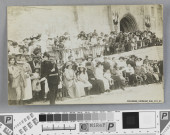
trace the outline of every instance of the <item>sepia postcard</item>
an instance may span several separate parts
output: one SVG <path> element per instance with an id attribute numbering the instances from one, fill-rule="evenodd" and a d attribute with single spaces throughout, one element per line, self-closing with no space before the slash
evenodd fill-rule
<path id="1" fill-rule="evenodd" d="M 114 104 L 137 103 L 164 103 L 163 57 L 163 5 L 99 5 L 88 6 L 10 6 L 7 8 L 8 50 L 8 101 L 9 105 L 44 105 L 67 104 Z"/>

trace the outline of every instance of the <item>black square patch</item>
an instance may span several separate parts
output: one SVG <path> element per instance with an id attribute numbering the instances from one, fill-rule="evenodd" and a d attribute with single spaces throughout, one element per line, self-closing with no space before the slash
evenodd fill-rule
<path id="1" fill-rule="evenodd" d="M 39 121 L 42 122 L 46 122 L 47 121 L 47 117 L 46 114 L 40 114 L 39 117 Z"/>
<path id="2" fill-rule="evenodd" d="M 124 112 L 123 115 L 123 129 L 134 129 L 139 128 L 139 112 Z"/>

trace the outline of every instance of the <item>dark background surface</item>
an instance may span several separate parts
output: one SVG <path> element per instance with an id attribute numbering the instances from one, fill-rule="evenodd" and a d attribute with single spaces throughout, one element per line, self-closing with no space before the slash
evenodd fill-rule
<path id="1" fill-rule="evenodd" d="M 67 111 L 71 112 L 76 111 L 106 111 L 123 110 L 127 110 L 134 109 L 132 110 L 147 109 L 170 109 L 170 89 L 169 91 L 170 85 L 170 60 L 168 59 L 170 56 L 170 49 L 169 45 L 170 39 L 169 34 L 170 36 L 170 1 L 168 0 L 113 0 L 0 0 L 0 113 L 21 112 L 63 112 Z M 164 6 L 164 76 L 165 74 L 164 79 L 165 86 L 164 84 L 165 92 L 165 103 L 161 104 L 120 104 L 114 105 L 116 104 L 104 105 L 67 105 L 45 106 L 9 106 L 8 103 L 8 99 L 7 76 L 7 6 L 42 6 L 75 5 L 110 5 L 108 4 L 115 5 L 123 5 L 130 4 L 128 5 L 147 4 L 163 4 Z"/>

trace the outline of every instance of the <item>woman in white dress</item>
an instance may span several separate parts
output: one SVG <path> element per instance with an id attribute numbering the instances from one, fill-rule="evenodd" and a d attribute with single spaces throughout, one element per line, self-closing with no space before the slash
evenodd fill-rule
<path id="1" fill-rule="evenodd" d="M 76 87 L 75 83 L 76 77 L 74 70 L 72 68 L 72 63 L 71 62 L 67 62 L 66 64 L 66 68 L 64 74 L 64 84 L 68 92 L 69 97 L 71 98 L 75 98 L 76 96 Z"/>
<path id="2" fill-rule="evenodd" d="M 30 74 L 31 76 L 32 72 L 30 65 L 27 63 L 26 58 L 25 56 L 27 55 L 21 55 L 20 60 L 20 62 L 17 62 L 21 65 L 20 66 L 22 69 L 24 73 L 24 77 L 26 84 L 26 86 L 24 90 L 23 91 L 23 100 L 26 101 L 30 101 L 32 98 L 32 87 Z"/>
<path id="3" fill-rule="evenodd" d="M 81 87 L 82 86 L 83 86 L 83 90 L 81 92 L 81 96 L 84 96 L 85 93 L 84 93 L 86 90 L 86 95 L 89 95 L 90 91 L 92 87 L 92 84 L 88 81 L 88 77 L 85 66 L 81 65 L 79 65 L 77 75 L 77 79 L 79 82 Z"/>
<path id="4" fill-rule="evenodd" d="M 23 98 L 23 91 L 26 85 L 25 79 L 24 78 L 24 74 L 21 69 L 17 64 L 16 62 L 16 58 L 15 57 L 11 57 L 9 58 L 8 73 L 9 77 L 8 78 L 8 100 L 11 101 L 16 100 L 16 104 L 18 105 L 22 103 L 21 102 Z M 10 105 L 10 102 L 9 103 Z"/>

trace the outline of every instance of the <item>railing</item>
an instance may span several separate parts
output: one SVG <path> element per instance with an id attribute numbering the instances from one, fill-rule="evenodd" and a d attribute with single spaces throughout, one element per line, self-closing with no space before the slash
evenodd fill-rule
<path id="1" fill-rule="evenodd" d="M 90 55 L 92 55 L 93 58 L 96 58 L 97 56 L 98 55 L 102 55 L 100 56 L 106 55 L 107 50 L 109 52 L 110 50 L 110 46 L 108 45 L 88 45 L 90 46 L 85 46 L 77 48 L 68 49 L 64 48 L 59 48 L 55 46 L 48 46 L 47 49 L 48 47 L 48 52 L 55 57 L 56 57 L 56 60 L 61 60 L 65 62 L 69 61 L 68 60 L 68 56 L 73 56 L 73 59 L 82 58 L 86 58 Z M 137 50 L 141 48 L 147 47 L 149 46 L 147 45 L 149 44 L 144 41 L 138 41 L 135 45 L 134 49 Z M 126 50 L 120 51 L 119 50 L 119 48 L 120 50 L 119 45 L 117 47 L 118 49 L 114 48 L 116 51 L 114 53 L 112 52 L 111 54 L 115 54 L 123 52 L 126 52 Z M 154 45 L 149 45 L 150 46 L 156 46 Z M 120 44 L 121 47 L 121 44 L 119 43 L 117 44 Z M 127 50 L 129 51 L 130 51 L 132 50 Z"/>

